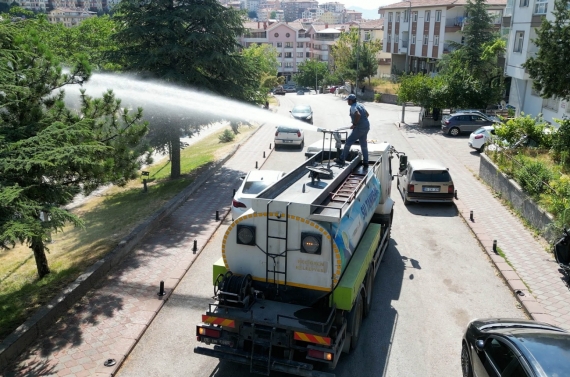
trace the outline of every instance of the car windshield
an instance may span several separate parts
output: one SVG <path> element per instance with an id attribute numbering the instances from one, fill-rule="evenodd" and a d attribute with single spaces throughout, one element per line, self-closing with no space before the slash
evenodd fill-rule
<path id="1" fill-rule="evenodd" d="M 310 113 L 311 111 L 311 110 L 310 106 L 306 105 L 308 106 L 297 106 L 293 108 L 292 112 L 297 113 Z"/>
<path id="2" fill-rule="evenodd" d="M 570 360 L 570 336 L 567 334 L 545 334 L 535 333 L 530 335 L 526 334 L 519 338 L 522 344 L 533 356 L 547 376 L 570 377 L 570 370 L 568 367 L 568 360 Z"/>
<path id="3" fill-rule="evenodd" d="M 289 133 L 295 133 L 299 132 L 299 129 L 286 127 L 282 126 L 279 126 L 277 130 L 278 132 Z"/>
<path id="4" fill-rule="evenodd" d="M 266 188 L 271 185 L 272 181 L 248 181 L 244 183 L 243 193 L 246 194 L 257 194 L 264 190 Z"/>
<path id="5" fill-rule="evenodd" d="M 423 171 L 414 171 L 412 175 L 412 180 L 422 182 L 447 182 L 451 181 L 450 173 L 446 170 L 425 170 Z"/>

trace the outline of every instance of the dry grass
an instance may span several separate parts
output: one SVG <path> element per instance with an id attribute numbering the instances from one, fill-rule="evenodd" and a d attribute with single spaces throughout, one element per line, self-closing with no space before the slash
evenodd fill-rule
<path id="1" fill-rule="evenodd" d="M 371 85 L 373 89 L 374 90 L 378 93 L 393 94 L 397 94 L 398 89 L 400 84 L 396 83 L 392 83 L 391 81 L 378 79 L 374 79 L 372 80 L 371 81 Z"/>
<path id="2" fill-rule="evenodd" d="M 50 250 L 47 256 L 52 273 L 39 282 L 37 278 L 36 267 L 32 252 L 26 245 L 21 245 L 0 254 L 0 340 L 25 321 L 29 315 L 56 296 L 62 288 L 74 280 L 89 266 L 98 260 L 117 245 L 119 241 L 164 204 L 192 182 L 202 169 L 213 162 L 226 156 L 234 146 L 242 141 L 258 128 L 256 127 L 243 127 L 232 143 L 219 144 L 218 136 L 224 131 L 216 132 L 182 151 L 181 156 L 182 178 L 175 180 L 169 180 L 170 164 L 168 160 L 164 159 L 147 168 L 150 173 L 147 193 L 142 192 L 141 180 L 134 180 L 124 187 L 112 187 L 97 196 L 91 197 L 73 210 L 85 223 L 85 229 L 68 226 L 60 232 L 53 235 L 52 242 L 48 244 Z"/>

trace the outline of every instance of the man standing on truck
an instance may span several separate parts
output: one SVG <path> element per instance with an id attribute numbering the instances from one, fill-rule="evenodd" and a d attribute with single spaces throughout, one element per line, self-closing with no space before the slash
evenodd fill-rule
<path id="1" fill-rule="evenodd" d="M 368 159 L 367 136 L 370 129 L 370 125 L 368 120 L 369 114 L 362 104 L 357 103 L 355 94 L 351 94 L 347 97 L 347 101 L 350 106 L 350 110 L 349 114 L 353 123 L 350 128 L 352 131 L 345 143 L 344 149 L 340 156 L 334 161 L 343 166 L 350 150 L 350 148 L 358 139 L 363 157 L 363 167 L 368 167 Z"/>

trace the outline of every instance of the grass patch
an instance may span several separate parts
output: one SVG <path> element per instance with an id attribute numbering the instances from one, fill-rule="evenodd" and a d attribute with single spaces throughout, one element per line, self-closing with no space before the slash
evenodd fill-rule
<path id="1" fill-rule="evenodd" d="M 141 180 L 133 180 L 124 187 L 111 187 L 102 194 L 91 198 L 71 211 L 76 214 L 85 221 L 85 230 L 68 226 L 60 232 L 53 235 L 47 256 L 52 273 L 39 282 L 33 252 L 25 245 L 20 245 L 12 249 L 0 253 L 0 341 L 27 319 L 31 314 L 58 294 L 62 288 L 72 282 L 87 268 L 115 247 L 119 241 L 192 182 L 201 171 L 217 160 L 227 155 L 235 145 L 249 136 L 257 127 L 241 127 L 233 142 L 221 144 L 218 138 L 223 131 L 216 132 L 181 151 L 181 167 L 182 177 L 176 180 L 170 180 L 170 162 L 165 158 L 146 168 L 150 173 L 147 193 L 143 193 Z"/>
<path id="2" fill-rule="evenodd" d="M 398 83 L 394 83 L 388 80 L 382 79 L 372 79 L 370 83 L 370 85 L 367 85 L 377 92 L 377 93 L 396 94 L 399 88 L 399 84 Z"/>

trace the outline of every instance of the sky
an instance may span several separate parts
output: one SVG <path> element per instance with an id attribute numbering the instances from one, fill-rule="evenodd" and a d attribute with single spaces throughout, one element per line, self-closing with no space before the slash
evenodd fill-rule
<path id="1" fill-rule="evenodd" d="M 366 9 L 378 9 L 379 6 L 392 4 L 400 1 L 398 0 L 317 0 L 321 3 L 337 1 L 337 2 L 342 3 L 348 8 L 355 6 L 360 7 Z"/>

